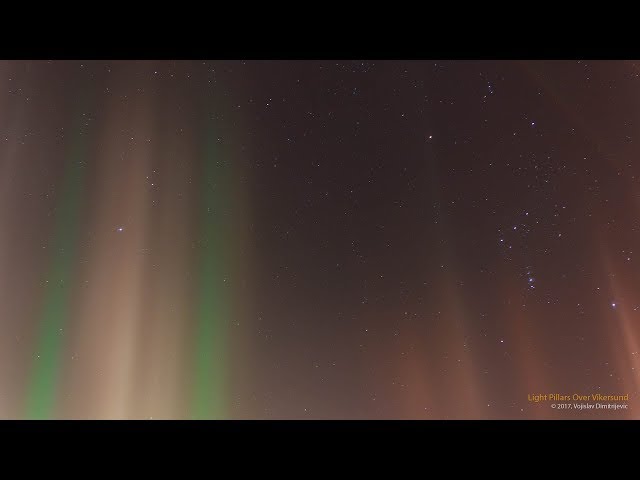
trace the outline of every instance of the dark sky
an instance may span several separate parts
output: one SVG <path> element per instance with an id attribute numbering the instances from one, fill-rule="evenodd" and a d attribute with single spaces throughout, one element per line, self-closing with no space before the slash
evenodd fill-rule
<path id="1" fill-rule="evenodd" d="M 0 68 L 0 418 L 317 418 L 360 419 L 637 418 L 640 363 L 640 168 L 637 162 L 640 120 L 640 64 L 631 61 L 3 61 Z M 559 410 L 550 400 L 531 402 L 532 394 L 589 395 L 629 395 L 625 409 Z"/>

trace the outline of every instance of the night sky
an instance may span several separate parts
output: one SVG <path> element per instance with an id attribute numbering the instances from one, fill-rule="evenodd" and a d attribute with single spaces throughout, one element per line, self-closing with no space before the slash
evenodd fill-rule
<path id="1" fill-rule="evenodd" d="M 632 61 L 318 61 L 157 61 L 0 61 L 0 418 L 151 419 L 452 419 L 640 418 L 640 64 Z M 629 395 L 629 410 L 580 412 L 529 401 L 529 394 Z"/>

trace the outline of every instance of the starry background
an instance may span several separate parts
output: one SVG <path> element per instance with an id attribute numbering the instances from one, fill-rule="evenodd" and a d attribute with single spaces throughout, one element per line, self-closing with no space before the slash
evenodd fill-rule
<path id="1" fill-rule="evenodd" d="M 0 66 L 0 418 L 304 418 L 365 419 L 638 418 L 640 379 L 640 167 L 637 160 L 640 119 L 640 64 L 627 61 L 3 61 Z M 630 394 L 628 412 L 557 412 L 527 400 L 528 393 Z"/>

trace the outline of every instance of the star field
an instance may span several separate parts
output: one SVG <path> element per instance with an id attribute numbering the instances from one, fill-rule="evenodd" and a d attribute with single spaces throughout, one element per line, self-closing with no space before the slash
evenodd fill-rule
<path id="1" fill-rule="evenodd" d="M 368 419 L 637 418 L 640 382 L 640 270 L 634 253 L 640 249 L 640 170 L 636 137 L 640 123 L 640 65 L 632 61 L 6 61 L 0 64 L 0 418 L 267 418 Z M 581 413 L 554 410 L 528 401 L 528 395 L 541 392 L 629 394 L 629 410 Z"/>

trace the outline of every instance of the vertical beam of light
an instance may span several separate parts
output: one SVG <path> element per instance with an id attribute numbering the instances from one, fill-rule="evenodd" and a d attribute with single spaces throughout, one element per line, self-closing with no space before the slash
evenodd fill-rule
<path id="1" fill-rule="evenodd" d="M 150 175 L 150 182 L 162 186 L 156 190 L 150 185 L 152 204 L 149 213 L 149 231 L 145 242 L 148 248 L 144 262 L 146 267 L 143 286 L 140 323 L 136 329 L 140 337 L 136 347 L 138 357 L 131 415 L 136 418 L 163 419 L 187 416 L 190 398 L 189 378 L 185 378 L 184 371 L 190 371 L 192 350 L 188 344 L 192 327 L 193 311 L 195 305 L 192 299 L 193 256 L 197 245 L 193 240 L 194 207 L 196 194 L 193 190 L 193 179 L 200 179 L 193 171 L 194 159 L 199 158 L 194 146 L 197 132 L 178 133 L 168 125 L 160 121 L 156 129 L 152 159 L 153 171 Z M 157 106 L 160 112 L 184 98 L 183 91 L 166 92 L 166 103 Z M 180 117 L 175 115 L 172 121 L 180 121 Z"/>
<path id="2" fill-rule="evenodd" d="M 640 402 L 638 395 L 640 391 L 640 330 L 632 318 L 631 307 L 627 299 L 633 299 L 632 290 L 626 289 L 626 285 L 637 285 L 637 275 L 627 271 L 620 262 L 614 262 L 618 255 L 616 246 L 620 241 L 615 232 L 592 228 L 595 239 L 596 258 L 598 256 L 602 276 L 607 278 L 606 296 L 600 314 L 603 320 L 602 332 L 609 337 L 610 353 L 614 363 L 609 380 L 605 376 L 593 387 L 605 395 L 610 393 L 600 390 L 604 384 L 606 389 L 616 390 L 622 387 L 625 391 L 612 391 L 611 394 L 629 394 L 629 408 L 626 417 L 630 419 L 638 419 L 637 409 Z M 601 207 L 594 210 L 593 226 L 606 225 L 609 217 Z M 631 204 L 634 191 L 632 184 L 627 184 L 630 190 L 624 201 Z M 626 232 L 623 245 L 634 241 L 633 228 L 630 234 Z M 607 315 L 612 309 L 616 322 L 608 324 Z M 617 412 L 613 418 L 619 417 Z"/>
<path id="3" fill-rule="evenodd" d="M 7 225 L 19 220 L 20 216 L 12 206 L 15 202 L 14 198 L 18 194 L 19 176 L 27 167 L 27 162 L 23 162 L 19 154 L 19 142 L 17 132 L 23 130 L 28 123 L 30 113 L 27 109 L 17 107 L 11 100 L 11 95 L 0 95 L 0 128 L 5 134 L 0 142 L 0 227 L 0 266 L 8 265 L 11 249 L 7 248 L 10 243 L 9 238 L 14 229 Z M 11 74 L 10 65 L 3 62 L 0 66 L 0 92 L 6 92 L 10 86 L 8 79 Z M 0 295 L 4 295 L 7 290 L 2 283 L 4 276 L 0 280 Z M 0 305 L 6 305 L 6 301 L 2 301 Z"/>
<path id="4" fill-rule="evenodd" d="M 553 390 L 551 380 L 545 371 L 544 364 L 539 359 L 545 355 L 541 351 L 539 338 L 529 314 L 517 309 L 515 305 L 507 304 L 503 311 L 504 318 L 510 319 L 504 326 L 505 330 L 509 332 L 506 336 L 512 339 L 513 348 L 511 349 L 514 367 L 517 378 L 512 387 L 512 392 L 522 398 L 527 399 L 527 394 Z M 534 419 L 551 418 L 555 418 L 556 412 L 550 412 L 540 404 L 529 404 L 526 409 L 526 419 Z M 505 298 L 517 298 L 519 293 L 516 287 L 506 282 L 497 290 L 505 293 Z M 509 418 L 518 418 L 525 415 L 525 408 L 520 411 L 514 411 Z M 504 275 L 507 278 L 515 276 L 515 271 Z"/>
<path id="5" fill-rule="evenodd" d="M 31 380 L 26 399 L 26 418 L 43 419 L 51 418 L 56 409 L 57 390 L 61 361 L 62 337 L 61 332 L 69 313 L 70 290 L 72 284 L 78 222 L 80 211 L 83 182 L 85 146 L 86 139 L 82 132 L 78 132 L 71 146 L 71 153 L 66 167 L 58 205 L 52 248 L 53 256 L 47 278 L 36 348 Z"/>
<path id="6" fill-rule="evenodd" d="M 468 338 L 468 320 L 469 316 L 464 306 L 464 297 L 459 295 L 450 271 L 445 273 L 443 282 L 445 286 L 444 296 L 450 311 L 452 314 L 449 321 L 449 339 L 450 343 L 448 351 L 450 357 L 460 359 L 461 366 L 459 375 L 451 398 L 461 399 L 462 403 L 457 407 L 461 410 L 451 414 L 458 418 L 469 418 L 480 419 L 487 416 L 482 413 L 483 409 L 479 406 L 485 404 L 486 396 L 478 380 L 480 376 L 477 371 L 476 362 L 470 351 L 463 346 L 466 338 Z M 453 255 L 445 256 L 445 260 L 450 265 L 454 264 Z"/>
<path id="7" fill-rule="evenodd" d="M 453 385 L 448 386 L 451 398 L 460 400 L 459 404 L 455 405 L 451 404 L 446 406 L 452 411 L 445 414 L 445 419 L 452 415 L 456 418 L 482 418 L 484 409 L 479 406 L 485 404 L 485 394 L 478 380 L 479 376 L 472 353 L 464 347 L 468 336 L 469 324 L 468 320 L 469 316 L 464 305 L 464 297 L 458 294 L 458 288 L 452 272 L 460 272 L 460 268 L 455 264 L 456 252 L 442 243 L 438 250 L 438 258 L 447 264 L 448 268 L 442 275 L 443 295 L 446 307 L 450 312 L 448 321 L 444 324 L 448 356 L 460 360 L 460 368 L 459 373 L 453 376 Z M 432 151 L 433 161 L 427 163 L 430 181 L 430 204 L 437 205 L 436 214 L 439 220 L 434 232 L 443 239 L 453 238 L 445 219 L 441 219 L 441 206 L 444 202 L 441 190 L 442 183 L 440 173 L 440 166 L 436 152 Z"/>
<path id="8" fill-rule="evenodd" d="M 220 156 L 214 144 L 214 135 L 209 135 L 203 166 L 201 212 L 200 286 L 196 321 L 195 378 L 192 412 L 196 419 L 224 418 L 227 412 L 226 397 L 227 378 L 226 351 L 227 333 L 226 324 L 230 313 L 228 303 L 225 298 L 225 255 L 226 251 L 225 232 L 226 195 L 224 195 L 226 185 L 229 180 L 227 170 L 230 168 Z"/>
<path id="9" fill-rule="evenodd" d="M 611 393 L 618 394 L 628 394 L 630 402 L 627 418 L 632 419 L 638 419 L 637 408 L 639 404 L 638 394 L 640 390 L 640 336 L 637 324 L 632 319 L 631 309 L 625 300 L 634 296 L 623 287 L 621 282 L 617 281 L 615 275 L 610 275 L 608 281 L 608 290 L 610 298 L 616 299 L 615 314 L 617 321 L 616 328 L 609 328 L 612 354 L 616 360 L 616 372 L 619 382 L 625 390 L 620 392 L 616 391 Z M 601 249 L 601 259 L 606 272 L 611 272 L 616 270 L 610 254 L 603 243 Z"/>
<path id="10" fill-rule="evenodd" d="M 88 197 L 92 210 L 87 225 L 93 237 L 80 254 L 86 260 L 77 272 L 82 280 L 82 293 L 74 302 L 75 317 L 66 361 L 64 386 L 69 395 L 62 404 L 61 417 L 68 418 L 122 419 L 130 417 L 130 403 L 134 382 L 135 353 L 139 342 L 137 327 L 142 315 L 143 255 L 148 227 L 148 193 L 145 180 L 150 172 L 151 148 L 146 141 L 131 141 L 129 136 L 122 133 L 123 127 L 131 128 L 139 139 L 151 138 L 151 125 L 152 112 L 147 101 L 137 98 L 132 108 L 124 109 L 113 102 L 101 106 L 102 120 L 94 142 L 104 145 L 95 154 L 90 180 L 97 181 Z"/>
<path id="11" fill-rule="evenodd" d="M 33 305 L 34 282 L 28 281 L 30 273 L 36 270 L 35 265 L 39 265 L 37 255 L 32 255 L 28 262 L 23 261 L 20 265 L 19 276 L 16 268 L 17 259 L 22 259 L 21 250 L 17 246 L 23 247 L 28 244 L 23 239 L 22 232 L 28 232 L 33 223 L 24 221 L 28 217 L 26 213 L 33 215 L 33 208 L 16 209 L 16 205 L 23 199 L 25 178 L 30 176 L 28 170 L 29 162 L 22 161 L 19 150 L 19 140 L 15 132 L 22 130 L 28 123 L 28 110 L 17 106 L 11 93 L 12 77 L 15 64 L 3 61 L 0 65 L 0 128 L 4 135 L 0 138 L 0 329 L 1 333 L 0 338 L 0 418 L 11 418 L 21 415 L 22 401 L 16 393 L 23 390 L 24 372 L 18 368 L 25 350 L 19 343 L 21 325 L 25 324 L 24 320 L 32 317 L 31 308 L 26 307 Z"/>
<path id="12" fill-rule="evenodd" d="M 409 395 L 403 395 L 402 410 L 403 416 L 408 419 L 422 419 L 439 418 L 441 415 L 432 393 L 434 389 L 430 373 L 430 364 L 426 355 L 419 349 L 410 356 L 406 356 L 406 359 L 402 363 L 402 372 L 406 379 L 406 383 L 409 387 L 408 390 Z M 418 331 L 412 338 L 419 338 Z"/>

